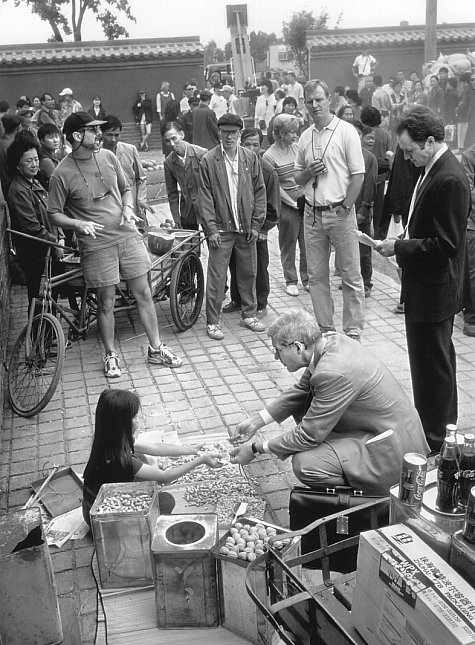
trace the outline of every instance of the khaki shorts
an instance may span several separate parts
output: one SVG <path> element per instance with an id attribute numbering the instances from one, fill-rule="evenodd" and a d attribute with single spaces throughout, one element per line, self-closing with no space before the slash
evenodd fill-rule
<path id="1" fill-rule="evenodd" d="M 125 239 L 116 245 L 96 250 L 91 250 L 84 253 L 81 258 L 81 263 L 86 284 L 90 288 L 106 287 L 118 284 L 121 279 L 128 281 L 147 274 L 152 265 L 149 255 L 142 238 L 137 235 Z"/>

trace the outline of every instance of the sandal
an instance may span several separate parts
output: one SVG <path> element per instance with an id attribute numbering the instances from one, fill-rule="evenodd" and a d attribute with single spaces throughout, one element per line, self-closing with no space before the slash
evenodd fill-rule
<path id="1" fill-rule="evenodd" d="M 107 378 L 117 378 L 121 376 L 121 371 L 119 365 L 119 359 L 117 353 L 111 350 L 103 359 L 104 363 L 104 373 Z"/>

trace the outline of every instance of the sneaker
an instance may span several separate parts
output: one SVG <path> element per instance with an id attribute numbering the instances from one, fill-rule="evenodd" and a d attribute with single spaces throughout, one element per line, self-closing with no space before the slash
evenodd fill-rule
<path id="1" fill-rule="evenodd" d="M 364 294 L 365 298 L 369 298 L 371 295 L 371 287 L 365 286 L 364 289 Z"/>
<path id="2" fill-rule="evenodd" d="M 177 368 L 181 366 L 183 362 L 182 359 L 178 358 L 164 343 L 160 343 L 159 349 L 153 349 L 150 345 L 148 348 L 147 361 L 150 363 L 163 365 L 168 367 Z"/>
<path id="3" fill-rule="evenodd" d="M 265 308 L 259 309 L 257 311 L 257 317 L 260 318 L 265 317 L 267 314 L 267 307 L 263 307 Z"/>
<path id="4" fill-rule="evenodd" d="M 303 285 L 303 289 L 308 292 L 310 291 L 310 288 L 308 284 L 304 284 L 306 285 Z"/>
<path id="5" fill-rule="evenodd" d="M 224 338 L 224 334 L 219 325 L 215 324 L 207 324 L 207 335 L 211 338 L 215 340 L 221 340 Z"/>
<path id="6" fill-rule="evenodd" d="M 286 293 L 289 295 L 296 297 L 299 295 L 298 288 L 296 285 L 292 284 L 286 286 Z"/>
<path id="7" fill-rule="evenodd" d="M 222 313 L 231 313 L 242 310 L 241 309 L 241 305 L 231 300 L 229 303 L 222 308 Z"/>
<path id="8" fill-rule="evenodd" d="M 263 323 L 259 319 L 255 317 L 254 318 L 248 317 L 250 318 L 241 318 L 240 322 L 240 326 L 245 327 L 255 332 L 261 332 L 265 331 L 265 327 Z"/>
<path id="9" fill-rule="evenodd" d="M 359 334 L 353 333 L 349 333 L 347 334 L 346 334 L 348 338 L 350 338 L 358 342 L 361 342 L 361 338 Z"/>
<path id="10" fill-rule="evenodd" d="M 393 309 L 393 313 L 398 314 L 404 314 L 405 312 L 405 308 L 404 303 L 400 303 Z"/>
<path id="11" fill-rule="evenodd" d="M 104 366 L 104 373 L 107 378 L 117 378 L 121 376 L 121 371 L 119 365 L 119 359 L 117 354 L 115 351 L 111 351 L 103 358 Z"/>

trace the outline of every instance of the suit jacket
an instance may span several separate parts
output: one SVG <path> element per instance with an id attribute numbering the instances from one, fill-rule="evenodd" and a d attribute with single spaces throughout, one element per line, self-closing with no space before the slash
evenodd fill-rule
<path id="1" fill-rule="evenodd" d="M 212 149 L 220 143 L 219 132 L 216 115 L 207 105 L 200 105 L 192 112 L 193 122 L 193 144 L 206 148 L 210 150 Z"/>
<path id="2" fill-rule="evenodd" d="M 390 487 L 398 482 L 403 457 L 406 452 L 417 452 L 425 454 L 429 451 L 417 411 L 398 382 L 381 361 L 358 343 L 342 334 L 331 332 L 324 335 L 327 342 L 321 356 L 316 355 L 297 383 L 265 407 L 276 422 L 281 423 L 292 415 L 299 425 L 268 442 L 271 452 L 283 459 L 295 453 L 316 448 L 323 442 L 331 444 L 339 459 L 345 476 L 351 485 L 363 490 L 367 494 L 387 494 Z M 386 432 L 385 437 L 367 444 Z"/>
<path id="3" fill-rule="evenodd" d="M 201 185 L 199 192 L 200 210 L 199 215 L 201 224 L 207 236 L 226 231 L 236 231 L 232 210 L 227 174 L 221 146 L 218 146 L 203 156 L 200 168 Z M 260 231 L 266 216 L 266 192 L 260 162 L 256 155 L 245 148 L 238 146 L 238 191 L 237 195 L 238 211 L 238 217 L 241 231 L 247 235 L 251 229 Z"/>
<path id="4" fill-rule="evenodd" d="M 408 230 L 409 239 L 398 239 L 395 244 L 396 261 L 402 270 L 401 283 L 401 300 L 405 305 L 406 320 L 410 322 L 435 323 L 448 319 L 462 309 L 468 292 L 468 280 L 466 246 L 466 234 L 467 220 L 470 210 L 470 192 L 467 180 L 460 164 L 449 149 L 437 161 L 427 174 L 419 188 Z"/>
<path id="5" fill-rule="evenodd" d="M 164 170 L 167 194 L 171 212 L 176 224 L 185 228 L 191 225 L 196 225 L 196 214 L 199 210 L 198 197 L 200 182 L 200 162 L 207 150 L 198 146 L 188 144 L 184 165 L 173 150 L 164 161 Z M 180 198 L 178 187 L 182 193 Z"/>

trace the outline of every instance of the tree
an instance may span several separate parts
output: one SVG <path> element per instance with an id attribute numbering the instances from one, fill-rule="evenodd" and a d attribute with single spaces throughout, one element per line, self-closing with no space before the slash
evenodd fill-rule
<path id="1" fill-rule="evenodd" d="M 225 61 L 225 53 L 222 49 L 218 47 L 216 41 L 211 39 L 204 48 L 204 66 L 214 63 L 221 63 Z"/>
<path id="2" fill-rule="evenodd" d="M 29 6 L 32 12 L 39 16 L 41 20 L 49 23 L 53 31 L 53 36 L 49 41 L 64 41 L 63 34 L 68 36 L 72 34 L 75 41 L 82 41 L 82 27 L 84 16 L 88 10 L 94 13 L 97 21 L 101 24 L 105 36 L 110 40 L 116 39 L 122 36 L 129 37 L 129 32 L 119 23 L 118 18 L 113 11 L 124 14 L 128 20 L 135 22 L 136 20 L 131 11 L 129 0 L 14 0 L 17 7 L 23 4 Z M 69 20 L 66 14 L 70 14 Z M 1 0 L 5 2 L 10 0 Z"/>
<path id="3" fill-rule="evenodd" d="M 261 31 L 258 32 L 252 31 L 249 36 L 251 56 L 253 57 L 255 62 L 266 62 L 269 46 L 280 42 L 275 33 L 268 34 Z"/>
<path id="4" fill-rule="evenodd" d="M 329 30 L 328 23 L 331 17 L 326 8 L 322 8 L 318 17 L 311 12 L 305 10 L 293 13 L 289 21 L 283 23 L 283 31 L 284 41 L 287 46 L 290 57 L 294 62 L 303 76 L 308 77 L 309 62 L 306 41 L 306 34 L 307 30 Z M 342 14 L 340 14 L 334 27 L 337 28 L 342 18 Z"/>

